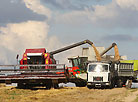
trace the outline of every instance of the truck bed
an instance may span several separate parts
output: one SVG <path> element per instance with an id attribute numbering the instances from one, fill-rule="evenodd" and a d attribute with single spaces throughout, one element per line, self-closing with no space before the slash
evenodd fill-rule
<path id="1" fill-rule="evenodd" d="M 119 63 L 118 66 L 118 76 L 129 76 L 127 77 L 132 76 L 134 76 L 134 72 L 133 69 L 134 71 L 133 64 L 134 63 Z"/>

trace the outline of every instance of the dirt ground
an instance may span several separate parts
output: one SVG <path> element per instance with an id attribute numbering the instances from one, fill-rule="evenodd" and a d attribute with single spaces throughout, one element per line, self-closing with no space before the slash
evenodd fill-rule
<path id="1" fill-rule="evenodd" d="M 105 89 L 89 89 L 85 87 L 66 87 L 58 89 L 55 89 L 47 90 L 43 88 L 39 88 L 34 90 L 28 89 L 18 89 L 12 86 L 10 86 L 0 85 L 0 102 L 138 102 L 137 96 L 138 94 L 138 89 L 129 89 L 123 88 Z"/>

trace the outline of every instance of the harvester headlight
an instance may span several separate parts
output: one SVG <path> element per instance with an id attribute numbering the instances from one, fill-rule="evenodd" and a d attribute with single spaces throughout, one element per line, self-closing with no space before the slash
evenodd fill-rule
<path id="1" fill-rule="evenodd" d="M 46 59 L 46 64 L 48 64 L 48 59 Z"/>
<path id="2" fill-rule="evenodd" d="M 24 56 L 27 56 L 25 53 Z"/>
<path id="3" fill-rule="evenodd" d="M 45 54 L 45 57 L 47 57 L 47 54 Z"/>
<path id="4" fill-rule="evenodd" d="M 24 58 L 24 60 L 27 60 L 27 58 Z"/>

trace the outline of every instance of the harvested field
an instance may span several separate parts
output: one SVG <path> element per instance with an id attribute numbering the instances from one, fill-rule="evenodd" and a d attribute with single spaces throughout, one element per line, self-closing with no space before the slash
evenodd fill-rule
<path id="1" fill-rule="evenodd" d="M 10 86 L 0 85 L 0 102 L 138 102 L 137 98 L 138 90 L 136 89 L 117 88 L 111 89 L 88 89 L 85 87 L 67 87 L 59 89 L 55 89 L 47 90 L 43 88 L 35 89 L 36 90 L 26 89 L 17 89 L 14 87 Z"/>

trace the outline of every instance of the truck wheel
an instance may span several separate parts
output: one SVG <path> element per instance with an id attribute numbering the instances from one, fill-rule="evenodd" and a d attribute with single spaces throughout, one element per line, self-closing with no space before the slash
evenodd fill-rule
<path id="1" fill-rule="evenodd" d="M 114 80 L 112 80 L 109 87 L 111 89 L 115 87 L 115 83 Z"/>
<path id="2" fill-rule="evenodd" d="M 117 80 L 117 87 L 122 87 L 122 81 L 121 80 Z"/>
<path id="3" fill-rule="evenodd" d="M 109 87 L 109 89 L 112 89 L 113 88 L 112 83 Z"/>

